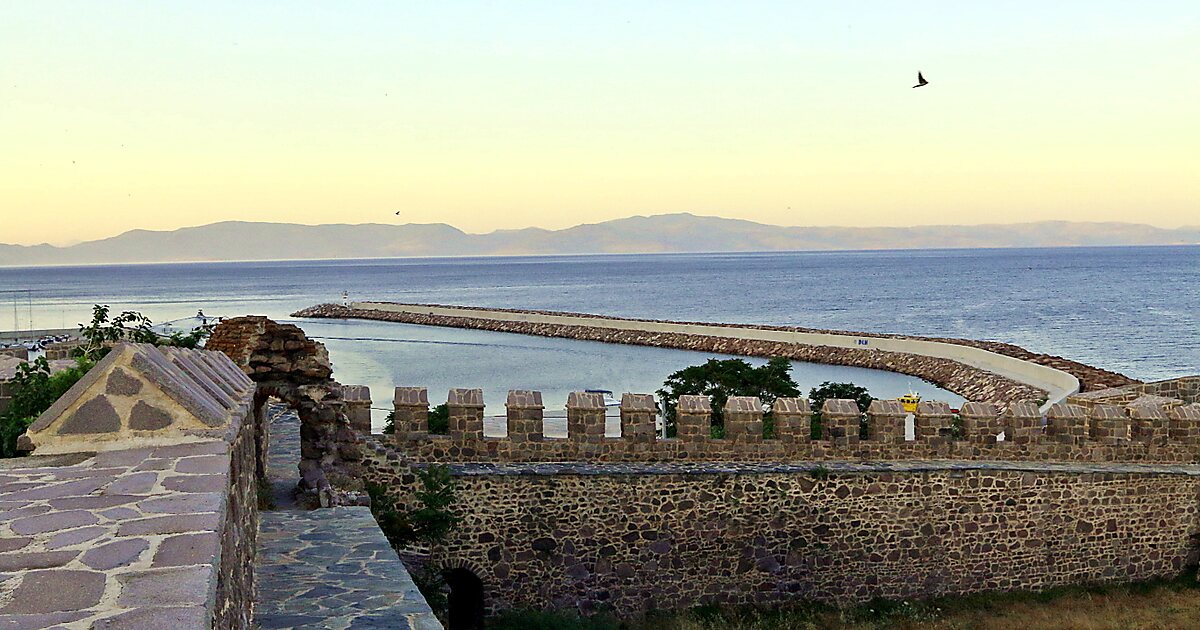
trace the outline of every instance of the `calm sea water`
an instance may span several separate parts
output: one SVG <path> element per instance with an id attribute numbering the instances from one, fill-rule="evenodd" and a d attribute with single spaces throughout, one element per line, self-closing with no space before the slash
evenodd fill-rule
<path id="1" fill-rule="evenodd" d="M 194 315 L 201 307 L 207 315 L 263 314 L 286 321 L 290 312 L 320 302 L 338 302 L 344 290 L 353 298 L 561 310 L 664 319 L 773 324 L 998 340 L 1069 357 L 1148 380 L 1200 373 L 1200 247 L 1165 247 L 909 251 L 428 259 L 133 265 L 0 269 L 0 290 L 30 290 L 29 294 L 0 293 L 0 330 L 18 327 L 70 327 L 86 320 L 93 302 L 142 311 L 158 321 Z M 574 389 L 601 388 L 616 391 L 654 391 L 670 372 L 708 357 L 704 354 L 395 324 L 301 320 L 294 322 L 328 344 L 339 380 L 371 385 L 381 403 L 394 384 L 425 385 L 436 399 L 451 386 L 483 387 L 491 411 L 499 411 L 507 388 L 543 389 L 549 413 Z M 876 395 L 897 396 L 910 385 L 908 377 L 865 370 L 797 364 L 797 379 L 805 389 L 824 380 L 851 380 L 868 385 Z M 924 394 L 958 403 L 957 398 L 926 384 L 910 383 Z"/>

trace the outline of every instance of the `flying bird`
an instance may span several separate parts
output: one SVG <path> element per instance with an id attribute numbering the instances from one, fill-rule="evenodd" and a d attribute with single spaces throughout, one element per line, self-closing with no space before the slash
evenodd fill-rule
<path id="1" fill-rule="evenodd" d="M 918 84 L 911 87 L 915 88 L 922 87 L 929 83 L 923 76 L 921 72 L 918 72 Z"/>

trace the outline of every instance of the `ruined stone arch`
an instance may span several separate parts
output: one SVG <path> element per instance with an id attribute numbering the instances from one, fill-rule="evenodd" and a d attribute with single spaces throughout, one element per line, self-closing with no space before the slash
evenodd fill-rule
<path id="1" fill-rule="evenodd" d="M 322 506 L 363 504 L 367 498 L 360 490 L 361 468 L 360 439 L 350 425 L 340 383 L 332 378 L 332 369 L 326 348 L 320 343 L 309 339 L 298 326 L 277 323 L 264 316 L 244 316 L 225 320 L 215 328 L 206 344 L 206 349 L 222 351 L 257 384 L 256 410 L 269 398 L 277 398 L 296 410 L 300 420 L 301 458 L 299 466 L 300 490 L 319 501 Z M 266 422 L 260 417 L 258 443 L 265 450 L 268 439 Z"/>

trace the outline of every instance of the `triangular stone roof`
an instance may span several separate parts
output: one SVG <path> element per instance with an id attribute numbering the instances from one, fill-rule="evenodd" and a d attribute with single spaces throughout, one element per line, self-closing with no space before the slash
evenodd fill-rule
<path id="1" fill-rule="evenodd" d="M 160 348 L 149 344 L 119 343 L 112 350 L 29 427 L 26 435 L 39 454 L 108 450 L 129 447 L 129 442 L 136 439 L 138 445 L 179 442 L 222 437 L 248 415 L 256 386 L 225 354 L 213 351 L 167 347 Z"/>

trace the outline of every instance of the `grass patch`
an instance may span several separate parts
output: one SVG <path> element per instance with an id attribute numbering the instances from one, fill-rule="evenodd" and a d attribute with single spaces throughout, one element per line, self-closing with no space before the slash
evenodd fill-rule
<path id="1" fill-rule="evenodd" d="M 629 627 L 604 614 L 584 617 L 575 612 L 563 611 L 510 610 L 488 620 L 486 624 L 487 630 L 618 630 Z"/>
<path id="2" fill-rule="evenodd" d="M 259 511 L 274 511 L 277 507 L 272 491 L 270 482 L 259 478 L 255 483 L 256 485 L 256 492 L 257 506 Z"/>
<path id="3" fill-rule="evenodd" d="M 1200 628 L 1200 587 L 1193 569 L 1176 578 L 1121 584 L 1062 587 L 1039 592 L 986 593 L 919 601 L 877 600 L 842 610 L 820 603 L 800 602 L 786 608 L 765 609 L 761 608 L 704 606 L 681 612 L 656 612 L 638 621 L 620 622 L 606 616 L 583 618 L 571 612 L 510 611 L 488 622 L 488 629 L 643 630 L 944 630 L 1051 630 L 1104 630 Z"/>

